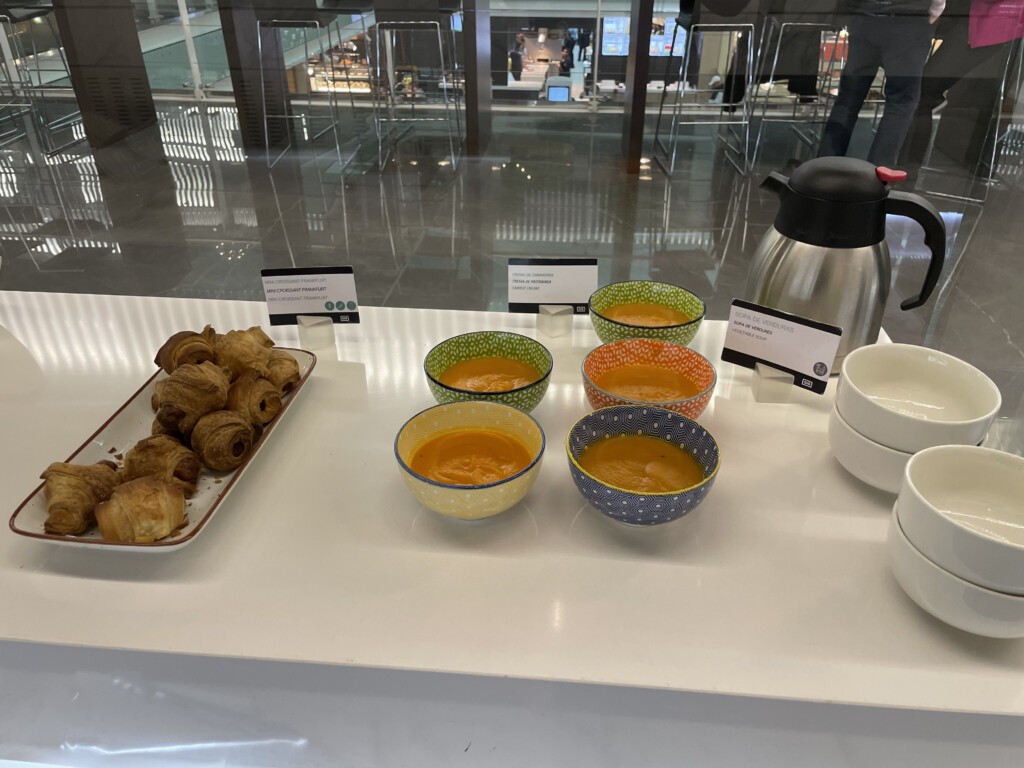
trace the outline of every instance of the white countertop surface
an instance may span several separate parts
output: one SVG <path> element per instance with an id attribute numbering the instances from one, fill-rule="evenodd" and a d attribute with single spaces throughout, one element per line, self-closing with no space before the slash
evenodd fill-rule
<path id="1" fill-rule="evenodd" d="M 528 678 L 897 707 L 1011 714 L 1024 712 L 1024 642 L 987 640 L 948 627 L 921 611 L 904 595 L 887 568 L 884 540 L 892 498 L 850 477 L 829 454 L 825 430 L 831 399 L 797 391 L 791 404 L 755 404 L 746 370 L 719 363 L 719 389 L 701 421 L 718 440 L 724 459 L 712 496 L 694 514 L 671 525 L 645 530 L 623 528 L 585 505 L 569 478 L 563 445 L 570 424 L 587 411 L 578 366 L 597 340 L 585 318 L 577 318 L 573 336 L 543 340 L 555 358 L 552 385 L 534 414 L 549 438 L 541 477 L 521 505 L 491 520 L 468 524 L 443 518 L 417 505 L 400 482 L 391 444 L 405 419 L 433 403 L 422 374 L 421 359 L 432 345 L 459 332 L 500 327 L 535 336 L 533 316 L 363 307 L 360 326 L 336 326 L 337 350 L 320 350 L 313 375 L 236 488 L 201 535 L 187 548 L 161 555 L 69 549 L 3 532 L 0 537 L 0 638 L 63 645 Z M 66 458 L 152 374 L 154 352 L 170 333 L 210 322 L 221 331 L 261 323 L 280 344 L 297 344 L 295 327 L 269 328 L 262 303 L 0 292 L 0 414 L 6 440 L 0 497 L 8 516 L 35 487 L 46 464 Z M 692 346 L 714 361 L 720 352 L 725 324 L 706 322 Z"/>

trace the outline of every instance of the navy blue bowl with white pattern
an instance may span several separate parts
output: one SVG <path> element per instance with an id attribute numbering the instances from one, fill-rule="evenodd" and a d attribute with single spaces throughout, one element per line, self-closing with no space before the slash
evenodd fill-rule
<path id="1" fill-rule="evenodd" d="M 614 520 L 631 525 L 650 526 L 674 521 L 691 512 L 708 496 L 716 478 L 720 464 L 719 447 L 712 435 L 698 423 L 680 414 L 660 408 L 638 405 L 620 405 L 601 409 L 588 414 L 575 423 L 567 435 L 566 446 L 572 477 L 581 494 L 593 507 Z M 704 479 L 696 485 L 668 493 L 639 493 L 607 484 L 589 474 L 579 465 L 578 460 L 585 448 L 597 441 L 620 435 L 640 435 L 660 438 L 679 446 L 695 458 L 703 469 Z"/>

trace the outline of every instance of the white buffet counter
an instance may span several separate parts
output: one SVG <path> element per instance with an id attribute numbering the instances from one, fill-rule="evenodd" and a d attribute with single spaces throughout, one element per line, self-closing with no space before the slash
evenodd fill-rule
<path id="1" fill-rule="evenodd" d="M 0 745 L 0 757 L 63 765 L 100 764 L 116 752 L 131 766 L 196 761 L 228 750 L 231 765 L 395 764 L 448 765 L 457 758 L 488 764 L 668 764 L 698 738 L 702 764 L 877 765 L 904 751 L 932 764 L 1019 764 L 1024 740 L 1016 717 L 976 716 L 1024 713 L 1024 642 L 977 638 L 936 622 L 904 596 L 885 564 L 884 537 L 893 499 L 854 480 L 830 457 L 824 429 L 831 400 L 798 391 L 790 404 L 754 403 L 747 371 L 720 362 L 717 392 L 702 420 L 722 446 L 722 471 L 710 498 L 691 516 L 662 528 L 625 529 L 584 505 L 567 472 L 563 438 L 572 422 L 588 410 L 580 382 L 579 363 L 598 340 L 583 317 L 570 337 L 543 339 L 556 360 L 550 390 L 534 414 L 549 438 L 541 476 L 523 504 L 491 520 L 468 524 L 443 518 L 417 505 L 400 482 L 393 454 L 393 437 L 406 418 L 433 404 L 420 365 L 432 344 L 469 329 L 504 328 L 535 336 L 533 316 L 363 307 L 361 326 L 335 326 L 338 353 L 321 351 L 313 375 L 218 513 L 189 546 L 161 554 L 76 550 L 3 532 L 0 541 Z M 49 462 L 65 459 L 152 374 L 154 352 L 170 333 L 211 323 L 220 330 L 262 324 L 280 344 L 298 345 L 295 327 L 268 328 L 264 304 L 0 292 L 0 419 L 5 437 L 0 504 L 9 517 Z M 716 362 L 725 324 L 708 322 L 691 345 Z M 97 705 L 106 713 L 90 736 L 80 719 L 97 719 Z M 32 718 L 25 702 L 58 718 Z M 165 737 L 156 721 L 175 724 Z"/>

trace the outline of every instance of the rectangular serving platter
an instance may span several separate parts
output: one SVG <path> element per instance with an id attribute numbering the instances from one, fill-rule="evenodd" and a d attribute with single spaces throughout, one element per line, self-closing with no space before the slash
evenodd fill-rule
<path id="1" fill-rule="evenodd" d="M 147 544 L 103 541 L 96 526 L 80 535 L 66 536 L 47 533 L 43 527 L 48 513 L 42 483 L 21 503 L 10 518 L 9 526 L 13 533 L 58 545 L 106 550 L 158 553 L 166 553 L 183 548 L 201 532 L 273 432 L 307 381 L 316 363 L 315 354 L 305 350 L 280 347 L 295 357 L 299 367 L 300 379 L 296 386 L 283 397 L 283 408 L 274 420 L 267 425 L 243 464 L 233 471 L 217 472 L 203 467 L 196 491 L 186 503 L 186 524 L 168 538 Z M 154 382 L 167 376 L 162 370 L 157 372 L 90 437 L 67 459 L 66 463 L 91 464 L 106 460 L 118 462 L 137 441 L 150 435 L 154 418 L 151 400 Z"/>

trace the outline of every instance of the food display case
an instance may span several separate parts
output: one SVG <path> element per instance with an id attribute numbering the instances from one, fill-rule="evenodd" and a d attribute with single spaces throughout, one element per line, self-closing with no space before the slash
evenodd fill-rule
<path id="1" fill-rule="evenodd" d="M 1020 765 L 1024 641 L 978 638 L 940 623 L 909 601 L 889 571 L 884 541 L 894 497 L 857 482 L 830 455 L 826 434 L 834 382 L 823 396 L 797 390 L 789 403 L 756 403 L 749 371 L 720 361 L 726 324 L 705 320 L 690 346 L 715 364 L 719 382 L 700 420 L 722 449 L 715 487 L 697 510 L 672 523 L 637 530 L 591 510 L 572 483 L 564 440 L 571 425 L 588 411 L 580 364 L 599 342 L 586 317 L 577 317 L 571 334 L 551 339 L 538 333 L 533 315 L 363 307 L 357 325 L 335 326 L 336 345 L 321 349 L 304 388 L 199 538 L 163 554 L 67 547 L 7 531 L 0 538 L 0 729 L 6 758 L 39 765 L 316 764 L 670 765 L 687 758 L 702 765 L 877 765 L 898 763 Z M 263 303 L 0 292 L 0 418 L 7 441 L 0 494 L 9 515 L 36 489 L 43 468 L 70 455 L 153 375 L 153 353 L 176 330 L 262 325 L 280 346 L 299 346 L 295 326 L 270 326 Z M 401 483 L 394 438 L 408 418 L 434 404 L 423 369 L 424 356 L 438 342 L 472 330 L 507 330 L 541 340 L 554 359 L 549 390 L 531 414 L 547 435 L 541 472 L 521 503 L 491 519 L 469 522 L 442 517 L 420 505 Z"/>

